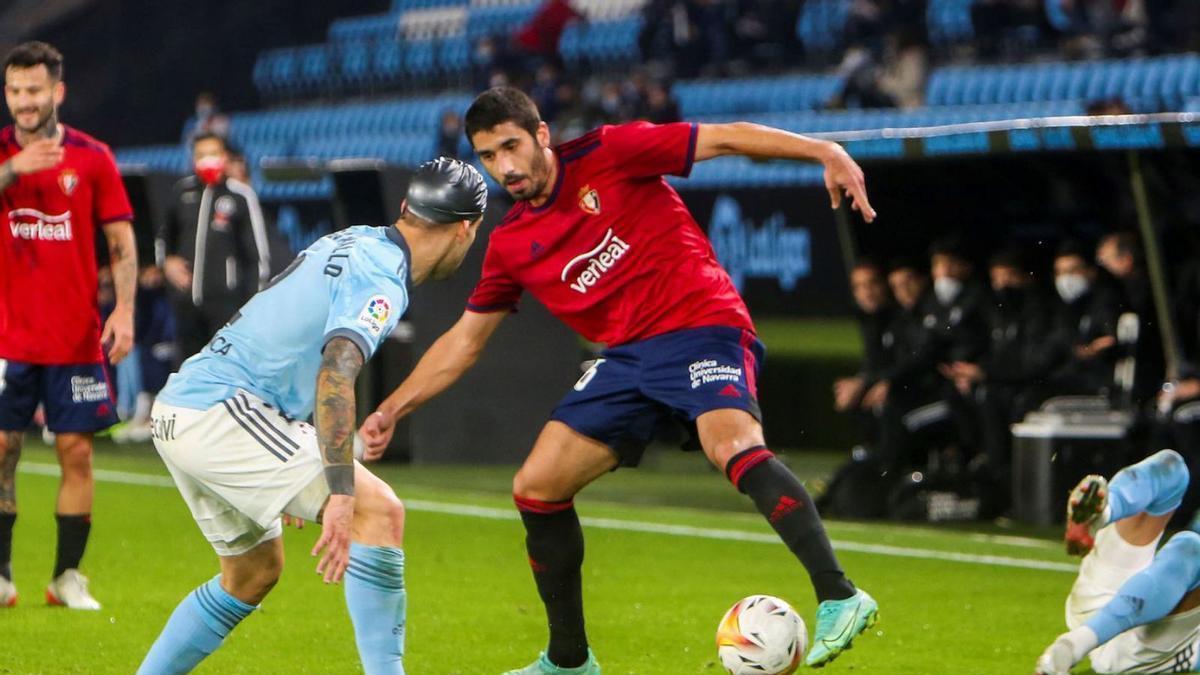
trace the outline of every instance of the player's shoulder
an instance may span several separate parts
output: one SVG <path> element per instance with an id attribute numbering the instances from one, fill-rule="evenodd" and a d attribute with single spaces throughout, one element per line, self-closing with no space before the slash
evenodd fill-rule
<path id="1" fill-rule="evenodd" d="M 63 146 L 78 148 L 88 152 L 111 156 L 112 154 L 110 147 L 107 144 L 84 132 L 69 126 L 63 125 L 64 134 L 63 137 Z"/>
<path id="2" fill-rule="evenodd" d="M 560 144 L 556 148 L 560 160 L 564 163 L 576 162 L 589 156 L 604 147 L 605 136 L 609 133 L 614 125 L 602 125 L 578 137 Z"/>
<path id="3" fill-rule="evenodd" d="M 409 247 L 403 236 L 395 226 L 377 226 L 359 225 L 350 227 L 327 236 L 334 248 L 345 252 L 348 257 L 359 262 L 357 266 L 363 271 L 376 271 L 391 272 L 401 266 L 407 266 L 410 255 Z"/>

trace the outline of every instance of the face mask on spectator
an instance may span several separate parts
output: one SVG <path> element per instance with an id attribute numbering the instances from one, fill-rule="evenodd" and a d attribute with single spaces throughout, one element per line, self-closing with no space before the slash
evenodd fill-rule
<path id="1" fill-rule="evenodd" d="M 1090 282 L 1084 275 L 1071 273 L 1057 276 L 1055 280 L 1055 286 L 1058 293 L 1064 302 L 1068 303 L 1072 303 L 1087 292 L 1090 287 Z"/>
<path id="2" fill-rule="evenodd" d="M 218 183 L 224 175 L 225 165 L 225 159 L 219 156 L 205 156 L 197 160 L 194 165 L 194 169 L 197 176 L 201 181 L 207 185 L 214 185 Z"/>
<path id="3" fill-rule="evenodd" d="M 934 292 L 940 304 L 945 305 L 951 304 L 958 296 L 962 290 L 964 284 L 961 280 L 951 277 L 940 277 L 934 280 Z"/>

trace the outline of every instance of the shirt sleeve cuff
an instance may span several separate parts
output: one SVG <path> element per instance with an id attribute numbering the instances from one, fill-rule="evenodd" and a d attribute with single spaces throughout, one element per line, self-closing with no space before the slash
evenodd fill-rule
<path id="1" fill-rule="evenodd" d="M 125 213 L 101 219 L 97 222 L 97 226 L 102 227 L 105 225 L 111 224 L 117 222 L 126 221 L 133 222 L 133 214 L 129 213 Z"/>
<path id="2" fill-rule="evenodd" d="M 347 328 L 337 328 L 330 331 L 325 334 L 322 348 L 322 353 L 325 347 L 334 339 L 339 337 L 348 339 L 359 349 L 363 356 L 364 362 L 369 359 L 372 353 L 370 345 L 364 337 L 359 333 Z"/>
<path id="3" fill-rule="evenodd" d="M 471 303 L 467 303 L 466 308 L 469 311 L 482 314 L 506 311 L 515 313 L 517 310 L 515 304 L 505 303 L 486 305 L 479 305 Z"/>
<path id="4" fill-rule="evenodd" d="M 689 139 L 686 153 L 685 164 L 682 171 L 678 175 L 685 178 L 689 176 L 694 165 L 699 125 L 698 123 L 692 123 L 689 135 Z"/>

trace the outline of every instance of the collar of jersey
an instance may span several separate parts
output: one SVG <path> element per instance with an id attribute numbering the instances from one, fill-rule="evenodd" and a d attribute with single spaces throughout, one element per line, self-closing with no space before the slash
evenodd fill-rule
<path id="1" fill-rule="evenodd" d="M 403 252 L 405 260 L 406 276 L 406 288 L 411 288 L 412 284 L 412 258 L 410 248 L 399 229 L 392 224 L 386 227 L 386 236 L 398 246 Z"/>

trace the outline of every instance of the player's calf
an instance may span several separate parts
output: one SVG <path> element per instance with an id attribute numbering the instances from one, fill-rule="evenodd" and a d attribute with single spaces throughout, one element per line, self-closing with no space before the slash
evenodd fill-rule
<path id="1" fill-rule="evenodd" d="M 1093 547 L 1095 533 L 1102 527 L 1142 514 L 1161 519 L 1171 514 L 1180 504 L 1189 482 L 1189 474 L 1185 460 L 1176 451 L 1165 449 L 1121 470 L 1107 484 L 1101 476 L 1087 476 L 1073 489 L 1068 501 L 1067 522 L 1065 537 L 1068 552 L 1077 555 L 1086 554 Z M 1164 522 L 1155 524 L 1149 538 L 1155 539 L 1161 532 Z"/>
<path id="2" fill-rule="evenodd" d="M 354 626 L 356 643 L 366 675 L 399 675 L 404 673 L 403 662 L 406 621 L 406 591 L 404 577 L 404 553 L 402 549 L 405 513 L 403 504 L 388 485 L 360 465 L 356 465 L 356 487 L 355 510 L 349 561 L 345 577 L 345 600 Z"/>

